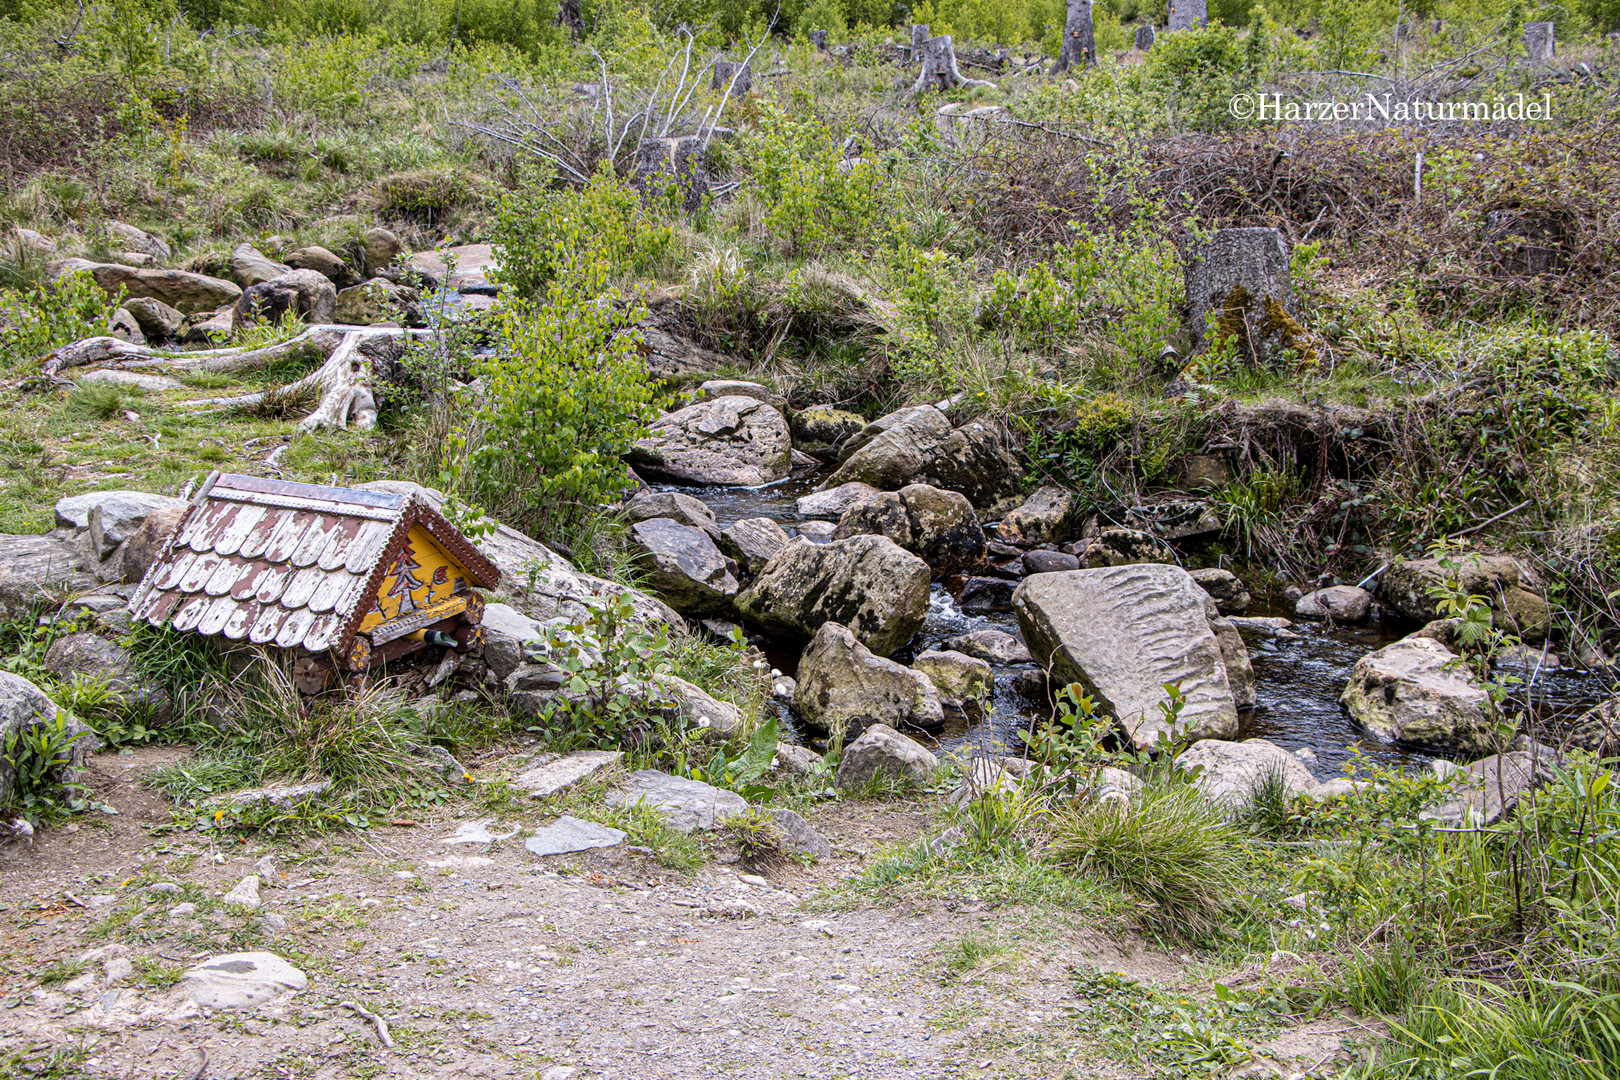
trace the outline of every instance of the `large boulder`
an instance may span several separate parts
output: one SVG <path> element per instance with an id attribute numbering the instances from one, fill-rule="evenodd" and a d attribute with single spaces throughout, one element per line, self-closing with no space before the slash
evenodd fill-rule
<path id="1" fill-rule="evenodd" d="M 835 540 L 860 535 L 882 535 L 926 561 L 940 577 L 982 564 L 986 541 L 972 504 L 961 494 L 921 484 L 911 484 L 895 492 L 878 492 L 857 502 L 844 512 L 833 535 Z"/>
<path id="2" fill-rule="evenodd" d="M 1085 568 L 1097 568 L 1147 563 L 1175 564 L 1175 554 L 1168 544 L 1146 531 L 1126 528 L 1109 528 L 1084 541 L 1065 547 L 1074 552 Z"/>
<path id="3" fill-rule="evenodd" d="M 1357 661 L 1339 702 L 1364 731 L 1381 740 L 1449 750 L 1483 750 L 1491 743 L 1487 693 L 1447 648 L 1432 638 L 1407 638 L 1378 650 Z"/>
<path id="4" fill-rule="evenodd" d="M 888 777 L 907 782 L 927 782 L 938 766 L 938 759 L 922 745 L 884 724 L 874 724 L 866 729 L 859 738 L 844 749 L 835 777 L 835 784 L 842 789 L 859 789 L 877 777 Z"/>
<path id="5" fill-rule="evenodd" d="M 0 670 L 0 749 L 4 748 L 8 739 L 37 725 L 57 723 L 59 709 L 41 689 L 23 677 Z M 69 735 L 79 735 L 61 764 L 64 769 L 76 769 L 95 748 L 96 740 L 90 729 L 69 714 L 61 713 L 65 719 L 64 728 Z M 0 754 L 0 805 L 9 805 L 16 777 L 14 768 Z"/>
<path id="6" fill-rule="evenodd" d="M 295 269 L 306 269 L 318 272 L 329 279 L 339 291 L 361 284 L 361 278 L 348 264 L 328 249 L 318 246 L 308 246 L 294 251 L 285 256 L 287 265 Z"/>
<path id="7" fill-rule="evenodd" d="M 819 490 L 796 500 L 796 511 L 803 518 L 837 520 L 851 507 L 863 499 L 879 491 L 876 487 L 857 481 L 852 481 L 827 490 Z"/>
<path id="8" fill-rule="evenodd" d="M 117 264 L 99 264 L 80 259 L 66 259 L 50 264 L 53 276 L 79 271 L 88 272 L 100 288 L 111 296 L 122 288 L 128 298 L 147 297 L 159 300 L 187 315 L 212 311 L 235 302 L 242 291 L 235 283 L 205 275 L 170 269 L 143 269 Z"/>
<path id="9" fill-rule="evenodd" d="M 658 674 L 651 681 L 661 703 L 658 709 L 660 714 L 680 725 L 710 729 L 722 737 L 730 737 L 740 729 L 744 719 L 743 711 L 734 704 L 718 700 L 694 684 L 671 674 Z"/>
<path id="10" fill-rule="evenodd" d="M 624 503 L 624 515 L 631 524 L 655 518 L 667 518 L 703 531 L 718 542 L 721 530 L 711 509 L 700 500 L 684 493 L 663 491 L 642 491 Z"/>
<path id="11" fill-rule="evenodd" d="M 1465 593 L 1484 597 L 1492 606 L 1494 625 L 1534 643 L 1544 640 L 1551 627 L 1551 610 L 1537 588 L 1531 588 L 1519 563 L 1511 557 L 1472 554 L 1455 557 L 1456 569 L 1445 567 L 1436 559 L 1397 559 L 1379 577 L 1378 592 L 1383 601 L 1406 618 L 1428 623 L 1441 617 L 1440 603 L 1430 592 L 1437 587 L 1456 587 Z"/>
<path id="12" fill-rule="evenodd" d="M 1239 710 L 1253 709 L 1257 703 L 1257 693 L 1256 680 L 1246 646 L 1239 630 L 1229 619 L 1220 616 L 1206 606 L 1206 615 L 1210 628 L 1215 634 L 1220 645 L 1229 685 L 1232 691 L 1234 703 Z"/>
<path id="13" fill-rule="evenodd" d="M 237 300 L 232 310 L 234 326 L 238 328 L 257 322 L 279 323 L 287 314 L 295 314 L 308 324 L 329 324 L 335 321 L 337 298 L 336 290 L 330 280 L 314 270 L 290 269 L 280 275 L 254 284 L 247 288 Z"/>
<path id="14" fill-rule="evenodd" d="M 733 395 L 690 405 L 665 415 L 653 424 L 647 437 L 635 443 L 627 458 L 637 471 L 651 478 L 685 483 L 754 486 L 764 485 L 786 477 L 791 469 L 791 441 L 786 421 L 776 409 L 751 397 Z"/>
<path id="15" fill-rule="evenodd" d="M 769 632 L 809 638 L 827 621 L 846 625 L 865 646 L 885 657 L 909 641 L 921 626 L 928 609 L 930 574 L 927 564 L 884 537 L 861 536 L 819 545 L 797 537 L 767 563 L 753 583 L 736 597 L 735 608 L 745 618 Z"/>
<path id="16" fill-rule="evenodd" d="M 1069 540 L 1075 530 L 1078 504 L 1075 494 L 1056 484 L 1045 484 L 1040 487 L 1019 506 L 1006 514 L 998 527 L 998 538 L 1013 543 L 1057 543 Z"/>
<path id="17" fill-rule="evenodd" d="M 1493 826 L 1512 813 L 1520 799 L 1554 777 L 1553 762 L 1546 757 L 1520 750 L 1491 756 L 1459 768 L 1449 761 L 1435 762 L 1436 772 L 1448 781 L 1453 791 L 1452 797 L 1438 804 L 1426 815 L 1453 824 Z"/>
<path id="18" fill-rule="evenodd" d="M 1246 610 L 1251 600 L 1250 594 L 1240 579 L 1229 570 L 1211 567 L 1192 571 L 1189 576 L 1210 595 L 1222 615 L 1239 614 Z"/>
<path id="19" fill-rule="evenodd" d="M 1018 470 L 1002 437 L 983 421 L 972 421 L 954 430 L 945 414 L 930 404 L 913 407 L 879 419 L 856 435 L 847 438 L 840 449 L 841 465 L 820 487 L 825 491 L 856 480 L 884 490 L 895 490 L 908 484 L 921 483 L 962 493 L 977 507 L 987 507 L 1016 490 Z"/>
<path id="20" fill-rule="evenodd" d="M 98 580 L 84 548 L 60 535 L 16 535 L 0 534 L 0 615 L 15 618 L 47 605 L 53 607 L 70 594 L 84 592 L 96 587 Z"/>
<path id="21" fill-rule="evenodd" d="M 1331 620 L 1337 622 L 1361 622 L 1370 615 L 1372 598 L 1370 593 L 1356 586 L 1338 585 L 1316 590 L 1302 597 L 1296 602 L 1295 613 L 1300 619 L 1321 620 Z"/>
<path id="22" fill-rule="evenodd" d="M 800 660 L 794 694 L 794 709 L 805 724 L 823 732 L 858 732 L 875 723 L 931 730 L 944 724 L 941 698 L 928 675 L 873 654 L 844 626 L 829 621 L 820 628 Z"/>
<path id="23" fill-rule="evenodd" d="M 1172 731 L 1160 707 L 1169 701 L 1164 684 L 1178 683 L 1184 703 L 1173 734 L 1204 738 L 1230 738 L 1237 733 L 1239 717 L 1220 640 L 1209 622 L 1213 604 L 1182 568 L 1159 564 L 1132 565 L 1036 575 L 1021 583 L 1012 600 L 1024 638 L 1038 664 L 1049 665 L 1057 679 L 1081 683 L 1103 712 L 1115 718 L 1137 748 L 1150 748 Z"/>
<path id="24" fill-rule="evenodd" d="M 761 517 L 739 520 L 721 531 L 719 547 L 726 555 L 735 560 L 744 573 L 750 576 L 757 575 L 774 556 L 787 546 L 791 539 L 773 519 Z"/>
<path id="25" fill-rule="evenodd" d="M 822 461 L 836 461 L 839 449 L 845 440 L 866 428 L 867 421 L 858 414 L 826 406 L 813 406 L 793 413 L 790 424 L 794 448 Z"/>
<path id="26" fill-rule="evenodd" d="M 184 314 L 159 300 L 148 297 L 139 297 L 126 300 L 123 305 L 124 310 L 128 311 L 141 330 L 148 343 L 160 344 L 174 338 L 179 332 L 184 320 Z"/>
<path id="27" fill-rule="evenodd" d="M 741 380 L 719 379 L 710 379 L 700 384 L 692 398 L 693 402 L 703 402 L 729 396 L 738 396 L 749 397 L 769 405 L 786 415 L 787 411 L 787 403 L 785 398 L 761 384 Z"/>
<path id="28" fill-rule="evenodd" d="M 336 293 L 333 318 L 333 322 L 349 325 L 373 325 L 383 323 L 395 323 L 406 326 L 422 326 L 424 321 L 424 312 L 420 292 L 411 286 L 396 284 L 380 277 L 364 284 L 348 287 Z"/>
<path id="29" fill-rule="evenodd" d="M 988 629 L 971 632 L 944 641 L 944 648 L 1002 666 L 1033 663 L 1033 658 L 1028 649 L 1014 636 L 998 630 Z"/>
<path id="30" fill-rule="evenodd" d="M 649 586 L 678 611 L 685 613 L 715 612 L 725 609 L 739 588 L 730 563 L 705 532 L 667 518 L 653 518 L 630 525 L 629 545 L 646 571 Z"/>
<path id="31" fill-rule="evenodd" d="M 994 676 L 988 661 L 950 650 L 930 650 L 918 654 L 913 662 L 913 669 L 925 675 L 933 684 L 945 706 L 963 713 L 974 719 L 982 718 L 994 688 Z"/>
<path id="32" fill-rule="evenodd" d="M 133 535 L 148 517 L 159 511 L 183 511 L 187 503 L 179 498 L 136 491 L 113 490 L 92 492 L 60 499 L 54 506 L 55 521 L 59 527 L 87 530 L 95 534 L 92 538 L 98 559 L 104 558 Z"/>
<path id="33" fill-rule="evenodd" d="M 244 290 L 279 277 L 291 271 L 294 267 L 272 260 L 248 243 L 242 243 L 235 248 L 230 258 L 231 271 L 237 282 Z"/>
<path id="34" fill-rule="evenodd" d="M 1254 738 L 1238 742 L 1210 739 L 1196 741 L 1176 758 L 1175 768 L 1195 773 L 1195 784 L 1210 801 L 1235 808 L 1248 804 L 1257 786 L 1274 774 L 1279 777 L 1288 796 L 1310 793 L 1319 785 L 1308 768 L 1293 754 L 1264 739 Z"/>

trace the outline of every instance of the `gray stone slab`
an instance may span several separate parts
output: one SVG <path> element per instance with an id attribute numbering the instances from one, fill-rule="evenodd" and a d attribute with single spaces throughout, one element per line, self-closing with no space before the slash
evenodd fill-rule
<path id="1" fill-rule="evenodd" d="M 694 829 L 712 829 L 719 822 L 745 809 L 746 801 L 734 792 L 726 791 L 701 782 L 671 776 L 655 770 L 641 770 L 631 774 L 624 788 L 609 794 L 608 802 L 615 805 L 632 804 L 644 800 L 646 805 L 662 813 L 672 828 L 688 833 Z"/>
<path id="2" fill-rule="evenodd" d="M 536 856 L 547 856 L 615 846 L 625 841 L 628 835 L 623 831 L 596 823 L 564 815 L 550 825 L 538 831 L 526 841 L 525 847 Z"/>
<path id="3" fill-rule="evenodd" d="M 624 756 L 618 751 L 584 751 L 570 754 L 534 767 L 514 777 L 513 784 L 528 791 L 534 798 L 543 798 L 557 793 L 600 772 L 605 768 L 618 762 Z"/>

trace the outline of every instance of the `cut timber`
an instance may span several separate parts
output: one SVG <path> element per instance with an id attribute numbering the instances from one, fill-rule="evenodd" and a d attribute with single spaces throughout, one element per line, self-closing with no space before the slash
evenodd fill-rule
<path id="1" fill-rule="evenodd" d="M 1062 48 L 1050 74 L 1063 73 L 1072 67 L 1082 70 L 1096 64 L 1094 36 L 1093 0 L 1068 0 L 1066 25 Z"/>
<path id="2" fill-rule="evenodd" d="M 958 68 L 950 35 L 942 35 L 924 40 L 917 49 L 921 59 L 922 69 L 910 92 L 914 95 L 928 89 L 943 91 L 965 86 L 985 86 L 994 87 L 994 83 L 984 80 L 968 79 L 962 76 Z"/>

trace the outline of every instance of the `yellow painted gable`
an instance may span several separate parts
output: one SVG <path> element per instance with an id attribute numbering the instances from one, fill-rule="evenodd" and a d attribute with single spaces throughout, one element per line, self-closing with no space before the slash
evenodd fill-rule
<path id="1" fill-rule="evenodd" d="M 359 632 L 365 633 L 380 625 L 417 614 L 467 591 L 471 584 L 471 577 L 467 570 L 446 552 L 421 525 L 410 528 L 405 546 L 388 566 L 371 608 L 358 625 Z"/>

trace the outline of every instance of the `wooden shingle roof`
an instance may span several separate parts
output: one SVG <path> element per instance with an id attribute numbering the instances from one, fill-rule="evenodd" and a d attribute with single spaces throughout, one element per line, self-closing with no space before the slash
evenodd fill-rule
<path id="1" fill-rule="evenodd" d="M 317 653 L 348 650 L 362 618 L 371 608 L 389 562 L 402 549 L 413 526 L 419 526 L 469 573 L 471 587 L 494 588 L 500 572 L 433 508 L 417 496 L 293 483 L 216 472 L 203 485 L 129 602 L 131 617 L 180 630 Z"/>

